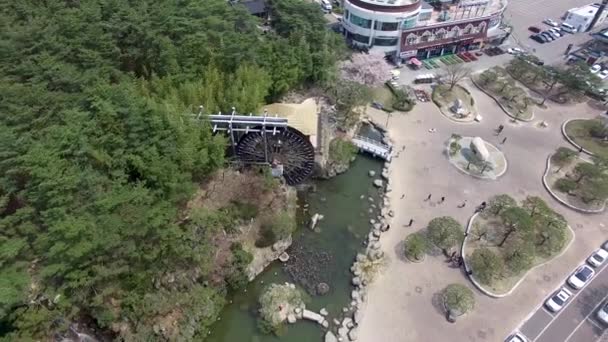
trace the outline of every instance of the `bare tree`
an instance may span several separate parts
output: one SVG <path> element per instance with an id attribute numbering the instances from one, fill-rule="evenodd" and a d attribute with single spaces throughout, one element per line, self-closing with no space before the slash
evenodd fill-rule
<path id="1" fill-rule="evenodd" d="M 368 54 L 362 53 L 356 53 L 352 55 L 350 59 L 343 62 L 339 65 L 340 76 L 344 80 L 350 81 L 372 87 L 381 85 L 392 77 L 391 76 L 392 66 L 385 60 L 383 54 L 373 52 Z"/>
<path id="2" fill-rule="evenodd" d="M 446 83 L 450 85 L 450 91 L 462 80 L 467 77 L 471 75 L 471 68 L 466 67 L 462 64 L 453 64 L 447 66 L 444 71 L 442 78 Z"/>

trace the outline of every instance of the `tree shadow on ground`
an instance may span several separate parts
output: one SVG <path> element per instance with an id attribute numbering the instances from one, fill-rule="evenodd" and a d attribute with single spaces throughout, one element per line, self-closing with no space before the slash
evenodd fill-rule
<path id="1" fill-rule="evenodd" d="M 576 305 L 582 316 L 586 316 L 590 315 L 594 317 L 599 309 L 605 304 L 604 298 L 608 295 L 608 284 L 596 288 L 584 290 L 585 291 L 576 298 L 576 302 L 570 305 Z"/>
<path id="2" fill-rule="evenodd" d="M 394 247 L 394 251 L 398 259 L 403 262 L 408 263 L 413 263 L 407 259 L 404 252 L 405 250 L 405 240 L 401 239 Z"/>
<path id="3" fill-rule="evenodd" d="M 443 318 L 445 318 L 446 314 L 443 304 L 443 297 L 442 299 L 443 289 L 442 291 L 435 292 L 431 298 L 431 303 L 437 314 Z"/>

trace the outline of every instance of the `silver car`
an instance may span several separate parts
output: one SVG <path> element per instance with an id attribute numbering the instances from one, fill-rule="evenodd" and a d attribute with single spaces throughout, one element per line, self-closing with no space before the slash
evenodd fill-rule
<path id="1" fill-rule="evenodd" d="M 605 324 L 608 324 L 608 302 L 604 304 L 597 313 L 597 318 L 602 322 Z"/>
<path id="2" fill-rule="evenodd" d="M 586 260 L 592 266 L 597 268 L 598 267 L 602 265 L 608 258 L 608 251 L 605 250 L 601 248 L 597 250 Z"/>
<path id="3" fill-rule="evenodd" d="M 509 336 L 505 341 L 506 342 L 528 342 L 528 339 L 521 334 L 517 332 Z"/>
<path id="4" fill-rule="evenodd" d="M 572 296 L 572 292 L 567 289 L 567 288 L 563 287 L 555 293 L 545 302 L 545 306 L 552 312 L 556 312 L 562 309 L 563 307 L 568 301 Z"/>

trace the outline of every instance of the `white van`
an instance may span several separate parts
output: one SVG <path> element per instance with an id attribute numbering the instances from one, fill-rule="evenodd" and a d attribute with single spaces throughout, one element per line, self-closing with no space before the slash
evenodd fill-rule
<path id="1" fill-rule="evenodd" d="M 323 10 L 327 12 L 331 12 L 332 10 L 332 6 L 329 0 L 321 0 L 321 6 Z"/>
<path id="2" fill-rule="evenodd" d="M 566 23 L 562 23 L 560 29 L 563 31 L 570 33 L 576 33 L 577 31 L 573 26 Z"/>

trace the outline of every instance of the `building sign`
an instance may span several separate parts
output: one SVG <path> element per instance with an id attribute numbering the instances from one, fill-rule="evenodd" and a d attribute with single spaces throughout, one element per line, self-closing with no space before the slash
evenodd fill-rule
<path id="1" fill-rule="evenodd" d="M 406 51 L 400 52 L 399 57 L 402 58 L 406 58 L 414 56 L 416 56 L 417 52 L 417 50 L 409 50 L 411 51 Z"/>

